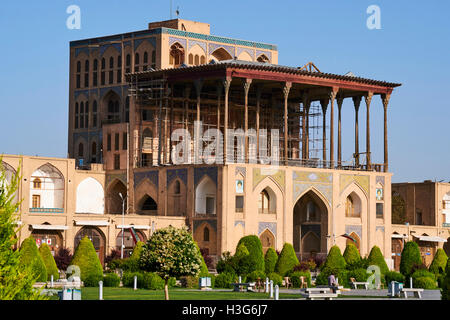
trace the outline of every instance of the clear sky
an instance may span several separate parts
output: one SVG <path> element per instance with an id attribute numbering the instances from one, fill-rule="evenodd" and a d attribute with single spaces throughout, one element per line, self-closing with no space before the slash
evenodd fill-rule
<path id="1" fill-rule="evenodd" d="M 394 172 L 393 181 L 420 181 L 426 179 L 450 181 L 450 144 L 447 137 L 450 127 L 450 58 L 450 5 L 450 1 L 334 0 L 310 1 L 302 0 L 265 1 L 247 0 L 210 1 L 202 0 L 173 0 L 173 12 L 179 6 L 180 18 L 211 23 L 211 34 L 275 44 L 279 51 L 279 65 L 301 66 L 312 60 L 322 72 L 344 74 L 351 71 L 358 76 L 404 84 L 392 94 L 389 109 L 389 149 L 390 171 Z M 0 153 L 63 157 L 67 156 L 68 83 L 69 41 L 146 29 L 148 22 L 170 19 L 170 1 L 135 0 L 131 1 L 108 0 L 46 0 L 42 1 L 3 1 L 0 13 L 1 48 L 0 53 Z M 371 145 L 373 162 L 383 163 L 383 116 L 381 100 L 376 96 L 371 105 Z M 350 99 L 343 105 L 343 159 L 350 160 L 354 145 L 354 110 Z M 69 30 L 66 26 L 67 15 L 66 10 L 69 5 L 78 5 L 81 10 L 81 30 Z M 370 5 L 378 5 L 381 10 L 381 29 L 370 30 L 365 23 L 370 15 L 366 11 Z M 365 104 L 360 109 L 360 150 L 365 150 Z"/>

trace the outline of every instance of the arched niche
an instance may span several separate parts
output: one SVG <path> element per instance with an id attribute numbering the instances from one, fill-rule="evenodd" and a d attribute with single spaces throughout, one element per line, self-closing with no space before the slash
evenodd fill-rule
<path id="1" fill-rule="evenodd" d="M 197 186 L 195 192 L 195 211 L 197 214 L 201 214 L 216 215 L 216 186 L 214 182 L 210 178 L 205 176 Z"/>
<path id="2" fill-rule="evenodd" d="M 105 200 L 104 191 L 102 186 L 95 178 L 89 177 L 85 179 L 78 185 L 76 195 L 76 213 L 85 213 L 100 214 L 104 214 L 104 204 Z"/>
<path id="3" fill-rule="evenodd" d="M 30 178 L 30 212 L 45 212 L 49 211 L 54 212 L 63 212 L 64 206 L 64 196 L 65 188 L 64 177 L 60 171 L 54 166 L 49 163 L 43 165 L 33 172 Z M 34 180 L 39 179 L 40 183 L 35 185 Z"/>

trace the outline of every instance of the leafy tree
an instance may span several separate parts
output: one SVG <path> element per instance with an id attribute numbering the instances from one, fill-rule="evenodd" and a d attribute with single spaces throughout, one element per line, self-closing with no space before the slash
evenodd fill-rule
<path id="1" fill-rule="evenodd" d="M 379 247 L 377 246 L 373 246 L 370 252 L 368 257 L 368 261 L 369 265 L 376 265 L 381 268 L 380 269 L 381 274 L 386 274 L 389 270 L 389 269 Z"/>
<path id="2" fill-rule="evenodd" d="M 251 261 L 252 260 L 248 259 L 250 253 L 244 243 L 240 243 L 237 248 L 234 257 L 233 257 L 235 261 L 236 273 L 239 275 L 245 275 L 252 272 L 253 271 L 249 271 L 252 269 Z"/>
<path id="3" fill-rule="evenodd" d="M 299 264 L 299 262 L 294 249 L 292 245 L 289 243 L 285 243 L 283 247 L 275 267 L 275 271 L 282 276 L 284 276 L 290 271 L 297 265 Z"/>
<path id="4" fill-rule="evenodd" d="M 199 250 L 194 241 L 191 234 L 184 228 L 179 229 L 169 226 L 169 227 L 157 230 L 148 241 L 142 251 L 139 262 L 141 269 L 159 274 L 164 280 L 165 299 L 169 300 L 168 284 L 170 277 L 193 276 L 197 276 L 200 272 L 202 260 Z"/>
<path id="5" fill-rule="evenodd" d="M 26 265 L 31 265 L 33 272 L 38 275 L 37 282 L 47 282 L 47 272 L 46 267 L 37 247 L 35 239 L 31 236 L 26 239 L 23 242 L 20 249 L 21 255 L 20 259 L 20 263 L 25 266 Z"/>
<path id="6" fill-rule="evenodd" d="M 346 268 L 346 262 L 340 251 L 339 247 L 335 244 L 330 250 L 328 254 L 325 262 L 322 267 L 322 271 L 324 269 L 328 269 L 332 272 L 337 272 Z"/>
<path id="7" fill-rule="evenodd" d="M 61 247 L 60 247 L 54 257 L 54 259 L 58 269 L 62 271 L 66 271 L 72 259 L 72 255 L 68 249 Z"/>
<path id="8" fill-rule="evenodd" d="M 422 264 L 422 260 L 419 247 L 417 243 L 413 241 L 406 242 L 401 254 L 400 271 L 405 277 L 409 277 L 413 272 L 414 267 Z"/>
<path id="9" fill-rule="evenodd" d="M 54 280 L 60 279 L 59 278 L 59 274 L 57 266 L 53 256 L 47 243 L 42 243 L 40 247 L 39 248 L 39 252 L 42 258 L 46 268 L 47 272 L 47 280 L 50 281 L 51 279 L 51 275 L 53 275 Z"/>
<path id="10" fill-rule="evenodd" d="M 9 182 L 6 177 L 6 170 L 3 169 L 1 156 L 0 159 L 0 300 L 43 300 L 48 298 L 40 295 L 39 291 L 33 289 L 33 285 L 39 275 L 33 273 L 32 265 L 24 265 L 20 263 L 20 251 L 12 249 L 17 244 L 16 232 L 18 217 L 17 213 L 20 203 L 15 200 L 16 192 L 21 179 L 20 172 L 20 164 L 16 173 L 11 178 Z"/>
<path id="11" fill-rule="evenodd" d="M 86 235 L 80 242 L 74 253 L 71 265 L 77 265 L 80 269 L 80 278 L 82 282 L 83 280 L 85 286 L 96 286 L 103 278 L 103 271 L 101 263 L 98 257 L 94 247 L 90 239 Z"/>
<path id="12" fill-rule="evenodd" d="M 265 273 L 267 274 L 271 273 L 275 271 L 275 267 L 278 260 L 278 256 L 275 250 L 271 247 L 267 250 L 267 251 L 265 255 Z"/>
<path id="13" fill-rule="evenodd" d="M 235 260 L 234 258 L 229 251 L 224 251 L 226 252 L 223 252 L 219 260 L 216 265 L 216 269 L 218 273 L 222 273 L 224 272 L 236 274 L 236 269 Z"/>
<path id="14" fill-rule="evenodd" d="M 262 245 L 260 239 L 255 235 L 250 235 L 241 238 L 238 243 L 237 248 L 238 248 L 240 244 L 244 244 L 249 252 L 248 256 L 244 258 L 243 264 L 250 266 L 246 273 L 250 273 L 256 270 L 264 271 L 264 258 L 262 249 Z"/>
<path id="15" fill-rule="evenodd" d="M 145 244 L 144 242 L 140 241 L 138 241 L 135 246 L 130 257 L 130 259 L 134 259 L 139 260 L 140 255 L 142 251 L 142 249 Z"/>
<path id="16" fill-rule="evenodd" d="M 346 262 L 348 267 L 351 267 L 359 264 L 361 260 L 361 257 L 357 248 L 353 243 L 348 243 L 345 250 L 343 256 Z"/>
<path id="17" fill-rule="evenodd" d="M 440 248 L 439 248 L 436 253 L 432 262 L 429 268 L 429 271 L 435 274 L 440 274 L 444 273 L 446 266 L 448 258 L 448 257 L 444 250 Z"/>
<path id="18" fill-rule="evenodd" d="M 445 277 L 442 282 L 441 289 L 441 299 L 444 300 L 450 300 L 450 259 L 448 259 L 445 273 L 446 273 Z"/>

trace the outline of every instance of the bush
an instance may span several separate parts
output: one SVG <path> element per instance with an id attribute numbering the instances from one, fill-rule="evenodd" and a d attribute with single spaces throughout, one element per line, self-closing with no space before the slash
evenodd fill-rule
<path id="1" fill-rule="evenodd" d="M 216 265 L 216 269 L 218 273 L 224 273 L 222 272 L 232 273 L 236 273 L 235 259 L 234 258 L 229 251 L 225 251 L 227 252 L 223 252 L 223 253 Z"/>
<path id="2" fill-rule="evenodd" d="M 124 287 L 128 287 L 133 288 L 134 286 L 134 276 L 137 276 L 137 284 L 138 288 L 142 288 L 143 286 L 144 274 L 141 272 L 124 272 L 123 276 L 122 277 L 122 283 Z"/>
<path id="3" fill-rule="evenodd" d="M 208 250 L 205 248 L 201 248 L 203 249 L 200 249 L 201 254 L 206 265 L 208 269 L 212 269 L 214 268 L 213 261 L 212 257 L 208 254 Z"/>
<path id="4" fill-rule="evenodd" d="M 311 274 L 309 270 L 305 271 L 292 271 L 289 275 L 289 277 L 293 287 L 296 288 L 300 288 L 301 284 L 301 280 L 300 277 L 302 276 L 304 277 L 306 282 L 307 282 L 308 287 L 311 287 Z"/>
<path id="5" fill-rule="evenodd" d="M 347 276 L 346 282 L 350 282 L 350 278 L 356 278 L 354 279 L 358 282 L 366 282 L 369 276 L 366 269 L 359 268 L 357 269 L 356 269 L 348 271 Z"/>
<path id="6" fill-rule="evenodd" d="M 275 271 L 275 267 L 278 260 L 278 256 L 275 250 L 271 247 L 266 251 L 264 262 L 265 260 L 265 273 L 267 274 L 271 273 Z"/>
<path id="7" fill-rule="evenodd" d="M 343 256 L 346 262 L 348 270 L 349 269 L 354 269 L 354 266 L 356 266 L 360 263 L 361 259 L 359 252 L 357 248 L 353 243 L 348 243 L 345 250 Z"/>
<path id="8" fill-rule="evenodd" d="M 385 279 L 387 284 L 388 284 L 393 281 L 399 282 L 401 283 L 405 283 L 405 276 L 398 272 L 394 271 L 388 271 L 385 275 Z"/>
<path id="9" fill-rule="evenodd" d="M 389 269 L 387 265 L 383 255 L 381 252 L 380 248 L 377 246 L 373 246 L 368 257 L 368 262 L 369 266 L 372 265 L 377 265 L 380 269 L 381 274 L 385 275 L 384 274 L 389 271 Z"/>
<path id="10" fill-rule="evenodd" d="M 21 246 L 20 251 L 20 266 L 31 266 L 32 271 L 35 277 L 37 282 L 47 282 L 47 270 L 43 260 L 38 250 L 35 239 L 31 236 L 24 240 Z"/>
<path id="11" fill-rule="evenodd" d="M 54 257 L 54 259 L 58 269 L 62 271 L 66 271 L 72 259 L 72 255 L 68 249 L 61 247 L 60 247 Z"/>
<path id="12" fill-rule="evenodd" d="M 436 281 L 431 278 L 427 277 L 418 277 L 414 279 L 413 280 L 413 284 L 415 288 L 431 289 L 435 289 L 437 288 L 436 283 Z"/>
<path id="13" fill-rule="evenodd" d="M 249 255 L 242 259 L 241 263 L 245 266 L 249 266 L 245 273 L 250 273 L 256 270 L 265 271 L 264 264 L 264 259 L 261 242 L 258 236 L 254 235 L 250 235 L 244 237 L 240 239 L 236 248 L 238 248 L 240 244 L 244 244 L 248 251 Z"/>
<path id="14" fill-rule="evenodd" d="M 422 260 L 419 247 L 417 243 L 413 241 L 407 241 L 403 249 L 401 254 L 400 271 L 404 276 L 408 278 L 413 272 L 413 266 L 422 264 Z"/>
<path id="15" fill-rule="evenodd" d="M 429 268 L 429 271 L 435 274 L 441 274 L 445 272 L 446 265 L 447 263 L 448 257 L 443 249 L 439 248 L 436 253 L 432 262 Z"/>
<path id="16" fill-rule="evenodd" d="M 57 266 L 49 247 L 46 243 L 42 243 L 40 247 L 39 248 L 39 252 L 41 256 L 47 271 L 47 281 L 51 281 L 51 277 L 53 274 L 53 278 L 55 281 L 59 279 L 59 274 Z"/>
<path id="17" fill-rule="evenodd" d="M 140 241 L 138 241 L 135 246 L 130 257 L 130 260 L 139 260 L 140 256 L 141 253 L 145 244 L 144 242 Z"/>
<path id="18" fill-rule="evenodd" d="M 104 275 L 103 280 L 103 286 L 106 287 L 119 287 L 120 283 L 120 278 L 117 274 L 113 273 L 108 273 Z"/>
<path id="19" fill-rule="evenodd" d="M 284 276 L 290 271 L 293 270 L 294 267 L 299 264 L 299 262 L 294 249 L 292 245 L 288 243 L 285 243 L 279 257 L 275 267 L 275 270 L 279 275 Z"/>
<path id="20" fill-rule="evenodd" d="M 86 286 L 96 285 L 94 282 L 97 282 L 96 286 L 98 286 L 98 281 L 103 280 L 103 270 L 99 259 L 92 243 L 90 239 L 86 235 L 80 242 L 76 250 L 70 265 L 77 265 L 80 269 L 81 274 L 80 277 Z"/>
<path id="21" fill-rule="evenodd" d="M 146 289 L 155 290 L 160 290 L 164 289 L 164 285 L 165 283 L 164 281 L 158 274 L 150 272 L 144 272 L 143 277 L 142 281 L 143 281 L 142 287 Z"/>
<path id="22" fill-rule="evenodd" d="M 110 253 L 111 254 L 106 255 L 104 262 L 106 267 L 112 270 L 117 268 L 117 261 L 120 261 L 121 254 L 120 250 L 114 249 L 112 249 Z"/>
<path id="23" fill-rule="evenodd" d="M 224 272 L 215 277 L 215 287 L 218 288 L 224 288 L 231 289 L 232 287 L 232 285 L 231 284 L 236 282 L 238 279 L 238 277 L 233 273 Z"/>
<path id="24" fill-rule="evenodd" d="M 328 277 L 332 274 L 338 279 L 338 283 L 341 285 L 348 287 L 349 286 L 348 281 L 349 277 L 348 276 L 348 271 L 344 269 L 337 269 L 333 270 L 328 268 L 323 268 L 319 274 L 316 279 L 316 285 L 328 285 Z"/>
<path id="25" fill-rule="evenodd" d="M 415 278 L 424 277 L 428 277 L 435 281 L 436 281 L 436 275 L 434 273 L 430 272 L 426 269 L 420 269 L 416 271 L 412 274 L 413 282 Z"/>
<path id="26" fill-rule="evenodd" d="M 442 281 L 440 286 L 441 288 L 441 299 L 444 300 L 450 300 L 450 258 L 447 262 L 445 273 L 446 274 Z"/>
<path id="27" fill-rule="evenodd" d="M 277 285 L 280 286 L 282 285 L 282 281 L 283 279 L 281 275 L 277 273 L 274 272 L 267 275 L 268 279 L 269 277 L 269 281 L 272 280 L 273 282 L 273 286 Z"/>
<path id="28" fill-rule="evenodd" d="M 326 269 L 333 273 L 340 273 L 338 272 L 344 269 L 345 269 L 346 265 L 345 259 L 344 259 L 338 246 L 334 245 L 330 250 L 327 256 L 327 258 L 325 262 L 322 267 L 322 270 Z"/>
<path id="29" fill-rule="evenodd" d="M 266 275 L 263 271 L 257 270 L 254 271 L 247 275 L 247 281 L 250 282 L 256 282 L 259 277 L 263 282 L 266 277 Z"/>

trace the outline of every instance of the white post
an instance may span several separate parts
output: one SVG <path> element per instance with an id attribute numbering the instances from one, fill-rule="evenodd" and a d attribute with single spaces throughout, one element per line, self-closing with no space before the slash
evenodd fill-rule
<path id="1" fill-rule="evenodd" d="M 270 298 L 273 298 L 273 293 L 274 295 L 273 288 L 273 280 L 270 280 Z"/>
<path id="2" fill-rule="evenodd" d="M 241 276 L 239 276 L 238 281 L 240 283 L 242 283 L 241 278 Z"/>
<path id="3" fill-rule="evenodd" d="M 137 276 L 134 276 L 134 290 L 137 290 Z"/>
<path id="4" fill-rule="evenodd" d="M 395 295 L 395 290 L 394 281 L 391 281 L 391 296 L 394 297 Z"/>
<path id="5" fill-rule="evenodd" d="M 51 275 L 51 288 L 53 288 L 54 284 L 54 277 L 55 276 Z"/>
<path id="6" fill-rule="evenodd" d="M 411 276 L 410 279 L 410 288 L 413 288 L 413 281 Z"/>
<path id="7" fill-rule="evenodd" d="M 279 300 L 279 287 L 277 284 L 275 287 L 275 300 Z"/>
<path id="8" fill-rule="evenodd" d="M 266 277 L 265 288 L 265 293 L 269 293 L 269 279 L 270 278 Z"/>
<path id="9" fill-rule="evenodd" d="M 103 281 L 99 281 L 99 300 L 103 300 Z"/>

